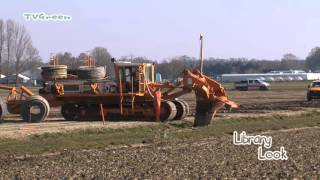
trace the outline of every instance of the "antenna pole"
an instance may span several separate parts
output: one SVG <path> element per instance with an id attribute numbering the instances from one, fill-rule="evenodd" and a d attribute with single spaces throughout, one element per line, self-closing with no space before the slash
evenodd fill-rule
<path id="1" fill-rule="evenodd" d="M 203 72 L 203 36 L 204 35 L 200 34 L 200 69 L 201 75 Z"/>

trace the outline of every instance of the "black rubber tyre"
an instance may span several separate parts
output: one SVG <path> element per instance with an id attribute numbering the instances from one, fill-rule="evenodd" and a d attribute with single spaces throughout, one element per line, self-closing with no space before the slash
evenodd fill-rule
<path id="1" fill-rule="evenodd" d="M 176 107 L 174 103 L 170 101 L 165 101 L 161 102 L 160 119 L 163 122 L 173 120 L 176 115 L 177 111 Z"/>
<path id="2" fill-rule="evenodd" d="M 190 106 L 189 105 L 186 101 L 182 100 L 178 100 L 181 101 L 183 103 L 184 103 L 186 111 L 186 115 L 187 117 L 190 113 Z"/>
<path id="3" fill-rule="evenodd" d="M 187 115 L 187 109 L 185 103 L 180 100 L 175 100 L 173 101 L 172 101 L 175 105 L 177 112 L 174 118 L 172 119 L 175 120 L 180 120 L 184 119 Z"/>
<path id="4" fill-rule="evenodd" d="M 210 124 L 213 117 L 213 115 L 212 108 L 215 102 L 216 101 L 207 101 L 197 100 L 196 105 L 196 111 L 194 123 L 194 127 L 205 126 L 209 125 Z"/>
<path id="5" fill-rule="evenodd" d="M 0 123 L 4 122 L 3 121 L 4 116 L 7 114 L 8 114 L 7 107 L 6 103 L 0 98 Z"/>
<path id="6" fill-rule="evenodd" d="M 100 120 L 101 116 L 99 113 L 99 106 L 95 104 L 83 104 L 65 103 L 67 104 L 63 104 L 61 108 L 61 113 L 65 120 L 72 121 L 83 121 L 96 120 Z"/>
<path id="7" fill-rule="evenodd" d="M 75 121 L 79 119 L 78 115 L 79 113 L 79 106 L 76 104 L 66 103 L 68 104 L 63 104 L 61 108 L 61 113 L 65 120 L 70 121 Z"/>
<path id="8" fill-rule="evenodd" d="M 41 75 L 44 80 L 51 80 L 59 78 L 66 78 L 67 76 L 67 66 L 65 65 L 47 65 L 49 66 L 45 66 L 41 67 L 42 70 Z"/>
<path id="9" fill-rule="evenodd" d="M 105 67 L 89 67 L 83 66 L 85 67 L 81 67 L 77 70 L 77 74 L 80 79 L 101 79 L 105 77 L 106 76 L 106 72 L 104 68 Z"/>
<path id="10" fill-rule="evenodd" d="M 38 95 L 34 95 L 34 96 L 27 97 L 25 101 L 22 104 L 20 108 L 20 114 L 23 120 L 24 121 L 34 123 L 38 123 L 46 119 L 49 113 L 50 109 L 49 102 L 48 104 L 47 100 L 42 97 Z"/>

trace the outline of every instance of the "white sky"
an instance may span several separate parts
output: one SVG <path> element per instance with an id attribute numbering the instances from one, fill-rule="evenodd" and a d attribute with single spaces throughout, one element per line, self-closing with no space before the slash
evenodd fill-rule
<path id="1" fill-rule="evenodd" d="M 0 3 L 0 19 L 12 19 L 25 25 L 32 36 L 34 45 L 39 51 L 44 60 L 48 59 L 50 52 L 61 52 L 68 51 L 76 55 L 98 46 L 106 47 L 113 56 L 118 57 L 130 55 L 143 56 L 160 61 L 174 56 L 183 55 L 198 57 L 199 53 L 199 34 L 203 32 L 205 41 L 205 57 L 227 58 L 234 57 L 240 57 L 264 59 L 280 59 L 283 54 L 290 52 L 301 58 L 305 58 L 311 49 L 320 44 L 320 1 L 312 0 L 305 1 L 297 0 L 178 0 L 163 0 L 159 1 L 145 0 L 126 1 L 122 0 L 113 1 L 93 0 L 89 1 L 63 0 L 50 1 L 46 0 L 31 0 L 27 1 L 11 0 Z M 71 22 L 37 21 L 26 21 L 23 16 L 24 12 L 44 12 L 50 14 L 59 13 L 69 15 L 73 18 Z"/>

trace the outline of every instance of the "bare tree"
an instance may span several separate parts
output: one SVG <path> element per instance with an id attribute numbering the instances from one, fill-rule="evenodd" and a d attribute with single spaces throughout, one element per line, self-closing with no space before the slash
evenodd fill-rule
<path id="1" fill-rule="evenodd" d="M 4 22 L 1 18 L 0 20 L 0 77 L 1 79 L 2 71 L 2 54 L 4 46 L 4 42 L 5 36 L 4 31 L 5 27 Z"/>
<path id="2" fill-rule="evenodd" d="M 286 53 L 285 55 L 284 53 L 282 60 L 299 60 L 299 58 L 295 55 L 291 53 Z"/>
<path id="3" fill-rule="evenodd" d="M 107 49 L 103 47 L 95 47 L 91 52 L 91 54 L 94 58 L 96 61 L 96 65 L 99 66 L 104 66 L 109 77 L 113 78 L 114 74 L 114 69 L 113 64 L 111 60 L 112 57 L 111 56 Z"/>
<path id="4" fill-rule="evenodd" d="M 30 78 L 31 77 L 33 79 L 38 79 L 40 76 L 40 71 L 39 66 L 40 68 L 43 64 L 41 57 L 40 58 L 38 50 L 31 45 L 27 47 L 26 52 L 25 60 L 23 62 L 22 60 L 21 69 L 22 72 L 26 71 Z"/>
<path id="5" fill-rule="evenodd" d="M 7 39 L 6 37 L 7 47 L 7 68 L 6 75 L 8 78 L 9 72 L 9 67 L 11 60 L 11 56 L 12 42 L 14 26 L 14 22 L 11 20 L 7 20 L 6 25 L 6 31 Z M 9 84 L 9 80 L 7 77 L 7 84 Z"/>
<path id="6" fill-rule="evenodd" d="M 30 50 L 27 48 L 31 46 L 31 40 L 30 36 L 23 25 L 15 24 L 14 29 L 14 37 L 13 35 L 14 43 L 14 49 L 13 47 L 14 53 L 14 59 L 16 78 L 16 84 L 18 84 L 18 75 L 20 72 L 21 66 L 25 63 L 21 62 L 27 59 L 25 57 L 26 55 L 26 50 Z"/>
<path id="7" fill-rule="evenodd" d="M 313 48 L 312 48 L 310 52 L 309 53 L 309 54 L 306 59 L 306 65 L 309 70 L 316 71 L 320 70 L 320 47 L 315 47 Z"/>

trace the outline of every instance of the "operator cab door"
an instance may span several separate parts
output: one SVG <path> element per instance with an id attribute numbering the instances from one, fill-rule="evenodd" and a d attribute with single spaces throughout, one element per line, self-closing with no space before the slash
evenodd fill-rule
<path id="1" fill-rule="evenodd" d="M 138 93 L 138 88 L 139 80 L 137 75 L 138 71 L 138 66 L 118 66 L 118 78 L 117 80 L 119 92 L 122 90 L 122 93 Z"/>

